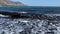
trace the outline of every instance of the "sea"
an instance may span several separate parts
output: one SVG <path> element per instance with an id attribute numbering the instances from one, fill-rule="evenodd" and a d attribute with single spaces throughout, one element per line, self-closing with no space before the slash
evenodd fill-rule
<path id="1" fill-rule="evenodd" d="M 22 14 L 26 13 L 30 14 L 28 13 L 32 14 L 36 14 L 34 15 L 39 14 L 41 14 L 39 15 L 43 14 L 41 18 L 40 16 L 41 19 L 36 19 L 34 18 L 35 19 L 29 18 L 24 18 L 26 17 L 22 18 L 20 18 L 16 19 L 18 18 L 14 19 L 16 18 L 11 18 L 7 17 L 6 19 L 6 17 L 4 18 L 0 13 L 0 34 L 60 34 L 60 18 L 59 20 L 60 16 L 60 7 L 56 7 L 52 6 L 54 7 L 48 6 L 0 6 L 0 12 L 3 12 L 1 11 L 6 12 L 10 12 L 14 13 L 14 12 L 18 13 L 22 13 Z M 47 18 L 45 18 L 44 14 L 45 16 L 46 14 Z M 26 16 L 27 16 L 27 15 L 26 14 Z"/>

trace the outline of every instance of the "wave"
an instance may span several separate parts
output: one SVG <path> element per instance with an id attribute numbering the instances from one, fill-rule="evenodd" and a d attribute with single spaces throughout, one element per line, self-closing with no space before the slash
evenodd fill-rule
<path id="1" fill-rule="evenodd" d="M 27 18 L 38 19 L 43 19 L 54 20 L 60 19 L 59 17 L 60 17 L 60 16 L 51 16 L 53 15 L 47 14 L 37 14 L 33 13 L 21 12 L 10 12 L 0 11 L 0 17 L 4 17 L 15 18 Z M 50 16 L 49 17 L 49 15 L 50 15 Z"/>

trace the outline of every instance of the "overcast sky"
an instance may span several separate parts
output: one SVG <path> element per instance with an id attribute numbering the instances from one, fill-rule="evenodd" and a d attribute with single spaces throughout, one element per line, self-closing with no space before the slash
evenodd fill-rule
<path id="1" fill-rule="evenodd" d="M 14 0 L 12 1 L 17 1 L 21 2 L 30 6 L 60 6 L 60 0 Z"/>

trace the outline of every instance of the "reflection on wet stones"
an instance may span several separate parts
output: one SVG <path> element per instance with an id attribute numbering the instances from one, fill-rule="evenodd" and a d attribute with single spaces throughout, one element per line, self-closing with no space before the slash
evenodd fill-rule
<path id="1" fill-rule="evenodd" d="M 1 34 L 5 34 L 4 30 Z"/>
<path id="2" fill-rule="evenodd" d="M 54 34 L 54 32 L 45 32 L 45 34 Z"/>
<path id="3" fill-rule="evenodd" d="M 38 19 L 32 19 L 34 20 L 30 19 L 12 19 L 14 20 L 10 19 L 1 18 L 0 21 L 1 19 L 0 26 L 0 34 L 56 34 L 54 33 L 58 31 L 57 28 L 58 27 L 60 27 L 59 25 L 60 25 L 58 22 L 59 21 L 50 21 L 46 19 L 44 20 L 43 18 L 42 20 Z M 53 32 L 50 32 L 51 31 Z M 59 30 L 59 32 L 60 32 L 60 31 Z"/>

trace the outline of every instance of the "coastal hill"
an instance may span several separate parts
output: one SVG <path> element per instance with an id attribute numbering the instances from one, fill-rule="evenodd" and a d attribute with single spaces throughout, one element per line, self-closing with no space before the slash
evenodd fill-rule
<path id="1" fill-rule="evenodd" d="M 8 0 L 0 0 L 0 5 L 5 6 L 24 6 L 26 5 L 20 2 L 15 2 Z"/>

